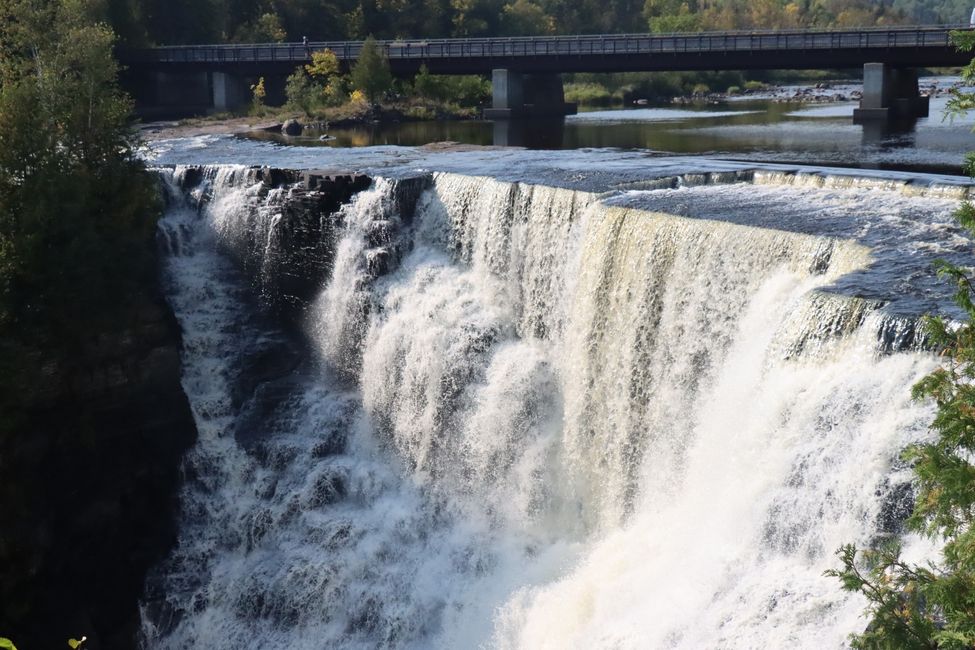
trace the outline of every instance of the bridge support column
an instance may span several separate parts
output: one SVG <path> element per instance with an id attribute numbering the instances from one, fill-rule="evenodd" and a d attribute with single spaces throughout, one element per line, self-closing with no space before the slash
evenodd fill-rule
<path id="1" fill-rule="evenodd" d="M 508 119 L 513 117 L 574 114 L 576 110 L 575 104 L 565 104 L 561 76 L 557 74 L 542 74 L 526 75 L 506 69 L 495 69 L 492 73 L 492 108 L 484 110 L 485 119 Z"/>
<path id="2" fill-rule="evenodd" d="M 920 96 L 918 86 L 918 74 L 916 69 L 908 68 L 893 68 L 883 63 L 868 63 L 864 65 L 863 92 L 860 107 L 854 111 L 854 123 L 861 123 L 877 120 L 906 120 L 929 116 L 929 98 Z"/>
<path id="3" fill-rule="evenodd" d="M 232 111 L 245 105 L 249 98 L 247 83 L 242 77 L 223 72 L 213 72 L 211 76 L 212 90 L 212 107 L 215 112 L 225 112 Z"/>

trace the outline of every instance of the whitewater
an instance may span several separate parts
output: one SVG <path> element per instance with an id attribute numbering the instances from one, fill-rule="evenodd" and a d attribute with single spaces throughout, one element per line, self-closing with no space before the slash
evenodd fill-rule
<path id="1" fill-rule="evenodd" d="M 910 400 L 909 387 L 937 364 L 917 328 L 918 315 L 948 304 L 929 268 L 934 257 L 969 261 L 971 245 L 950 218 L 963 190 L 899 179 L 719 170 L 700 175 L 658 175 L 613 191 L 568 180 L 538 182 L 455 171 L 370 171 L 371 183 L 325 219 L 323 271 L 313 296 L 287 319 L 270 308 L 290 206 L 303 192 L 298 182 L 271 184 L 253 168 L 237 165 L 160 167 L 168 207 L 160 226 L 166 292 L 183 330 L 184 383 L 199 429 L 199 441 L 185 461 L 178 546 L 151 577 L 143 607 L 143 643 L 150 648 L 840 648 L 865 625 L 863 601 L 823 575 L 839 546 L 901 535 L 914 558 L 932 554 L 929 545 L 904 534 L 902 523 L 911 506 L 910 471 L 898 458 L 903 447 L 926 436 L 932 408 Z"/>

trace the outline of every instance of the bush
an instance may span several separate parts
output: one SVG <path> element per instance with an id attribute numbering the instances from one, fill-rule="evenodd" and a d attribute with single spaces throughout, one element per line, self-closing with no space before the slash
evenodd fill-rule
<path id="1" fill-rule="evenodd" d="M 741 93 L 741 89 L 738 85 L 733 85 L 728 87 L 726 94 L 730 96 L 738 95 Z"/>
<path id="2" fill-rule="evenodd" d="M 255 115 L 263 115 L 265 111 L 265 105 L 266 93 L 264 77 L 260 77 L 257 83 L 251 86 L 252 96 L 252 102 L 251 113 Z"/>
<path id="3" fill-rule="evenodd" d="M 311 114 L 315 104 L 315 95 L 319 93 L 303 69 L 299 66 L 287 79 L 285 91 L 287 100 L 286 106 L 293 110 L 299 110 L 307 115 Z"/>
<path id="4" fill-rule="evenodd" d="M 710 93 L 710 88 L 707 84 L 699 83 L 693 86 L 692 93 L 695 96 L 702 96 L 706 95 Z"/>
<path id="5" fill-rule="evenodd" d="M 349 93 L 348 82 L 345 77 L 337 76 L 331 79 L 321 92 L 325 106 L 333 107 L 342 105 L 349 100 Z"/>
<path id="6" fill-rule="evenodd" d="M 745 90 L 754 92 L 766 89 L 768 86 L 765 82 L 751 80 L 745 82 L 744 86 Z"/>
<path id="7" fill-rule="evenodd" d="M 570 83 L 565 85 L 565 100 L 583 105 L 597 105 L 604 106 L 612 103 L 614 99 L 613 95 L 605 86 L 595 83 Z"/>
<path id="8" fill-rule="evenodd" d="M 427 106 L 410 106 L 405 110 L 404 115 L 410 119 L 419 120 L 431 120 L 436 119 L 437 115 L 436 111 L 434 109 Z"/>
<path id="9" fill-rule="evenodd" d="M 469 107 L 479 106 L 487 102 L 491 96 L 491 83 L 481 76 L 459 76 L 431 75 L 424 64 L 414 79 L 413 85 L 414 91 L 420 98 L 442 103 L 453 103 L 460 106 Z"/>

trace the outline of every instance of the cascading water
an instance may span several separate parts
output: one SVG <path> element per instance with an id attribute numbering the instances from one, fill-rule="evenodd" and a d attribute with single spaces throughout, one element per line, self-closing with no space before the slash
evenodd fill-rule
<path id="1" fill-rule="evenodd" d="M 143 616 L 146 645 L 153 648 L 320 647 L 681 648 L 842 647 L 845 636 L 863 626 L 862 602 L 822 576 L 839 544 L 898 534 L 909 496 L 897 452 L 924 434 L 931 409 L 910 401 L 908 387 L 935 363 L 922 352 L 880 353 L 891 346 L 880 333 L 902 330 L 906 321 L 877 308 L 885 301 L 838 291 L 842 278 L 876 264 L 871 248 L 848 239 L 674 215 L 673 202 L 698 200 L 684 188 L 640 192 L 640 207 L 611 205 L 593 193 L 436 173 L 409 218 L 399 212 L 400 181 L 379 179 L 334 215 L 334 259 L 304 323 L 307 336 L 297 341 L 263 316 L 227 251 L 271 258 L 285 190 L 268 188 L 241 168 L 209 169 L 188 199 L 177 191 L 162 224 L 170 299 L 184 330 L 184 383 L 198 421 L 201 440 L 188 459 L 179 547 L 151 582 Z M 877 213 L 914 211 L 944 229 L 951 201 L 854 186 L 833 188 L 824 203 L 870 201 Z M 749 195 L 756 187 L 740 183 L 717 191 Z M 793 187 L 810 205 L 817 188 Z M 185 170 L 161 172 L 177 187 Z"/>

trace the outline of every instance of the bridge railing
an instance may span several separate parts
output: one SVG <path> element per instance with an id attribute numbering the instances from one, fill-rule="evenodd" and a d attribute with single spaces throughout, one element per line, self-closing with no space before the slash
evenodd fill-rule
<path id="1" fill-rule="evenodd" d="M 598 35 L 453 39 L 420 39 L 380 41 L 390 59 L 498 58 L 556 56 L 619 55 L 759 51 L 949 47 L 950 31 L 972 28 L 968 25 L 941 25 L 937 26 L 891 27 L 826 30 L 705 32 L 699 33 Z M 319 41 L 307 43 L 199 45 L 170 46 L 124 52 L 122 58 L 129 62 L 186 63 L 207 63 L 306 62 L 313 51 L 329 49 L 342 61 L 356 60 L 363 43 L 351 41 Z"/>

